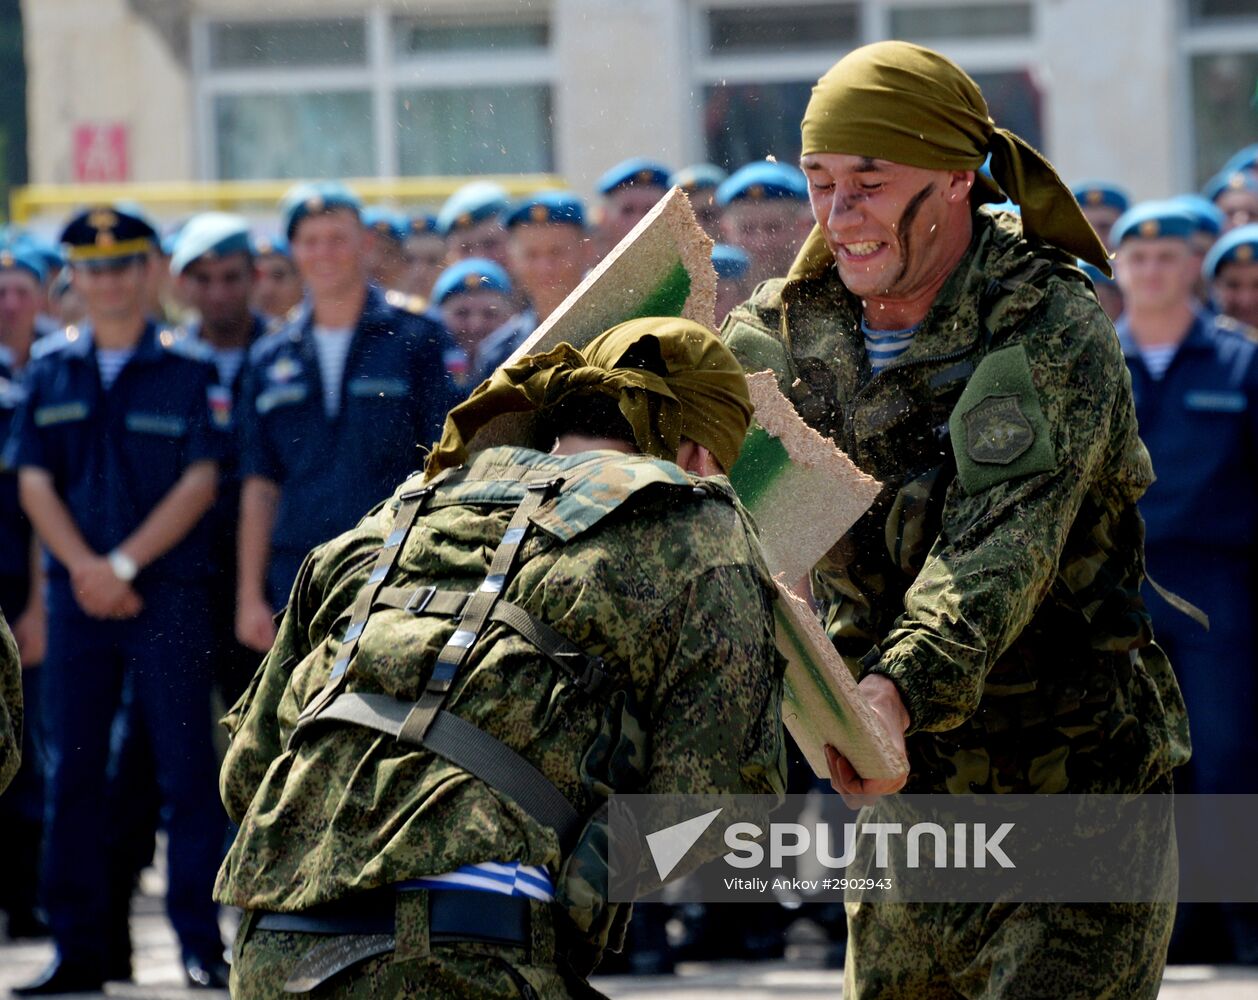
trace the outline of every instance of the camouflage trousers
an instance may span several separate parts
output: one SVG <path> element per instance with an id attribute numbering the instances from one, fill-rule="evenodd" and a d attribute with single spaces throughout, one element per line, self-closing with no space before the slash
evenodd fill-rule
<path id="1" fill-rule="evenodd" d="M 1100 903 L 1078 904 L 1014 903 L 859 903 L 847 904 L 848 934 L 843 1000 L 959 1000 L 1079 997 L 1095 1000 L 1155 1000 L 1160 989 L 1174 915 L 1173 903 Z"/>
<path id="2" fill-rule="evenodd" d="M 251 913 L 245 916 L 234 944 L 230 987 L 233 1000 L 291 1000 L 295 997 L 322 998 L 457 998 L 461 1000 L 568 1000 L 582 1000 L 601 996 L 584 982 L 562 976 L 555 962 L 553 932 L 549 920 L 532 920 L 532 940 L 527 947 L 471 942 L 429 942 L 424 892 L 414 892 L 399 901 L 392 949 L 356 962 L 303 993 L 286 992 L 285 985 L 296 970 L 308 962 L 314 948 L 326 951 L 341 945 L 354 946 L 354 937 L 257 929 Z M 544 914 L 544 905 L 538 904 L 533 913 Z"/>

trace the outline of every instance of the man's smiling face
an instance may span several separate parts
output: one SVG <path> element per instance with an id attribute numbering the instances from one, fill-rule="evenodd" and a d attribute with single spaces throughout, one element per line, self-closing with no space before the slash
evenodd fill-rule
<path id="1" fill-rule="evenodd" d="M 958 240 L 969 241 L 970 228 L 957 220 L 968 213 L 968 192 L 973 183 L 973 172 L 932 170 L 847 154 L 809 153 L 800 160 L 809 181 L 809 195 L 813 213 L 834 256 L 843 285 L 858 296 L 890 300 L 913 300 L 940 283 L 941 277 L 956 264 Z"/>

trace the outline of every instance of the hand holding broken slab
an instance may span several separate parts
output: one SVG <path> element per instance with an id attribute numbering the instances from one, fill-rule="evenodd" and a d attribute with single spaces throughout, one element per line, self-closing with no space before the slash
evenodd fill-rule
<path id="1" fill-rule="evenodd" d="M 878 796 L 895 793 L 905 785 L 908 775 L 907 770 L 898 776 L 863 778 L 850 761 L 831 745 L 826 744 L 825 754 L 832 785 L 851 809 L 871 804 Z M 881 675 L 874 674 L 865 677 L 857 687 L 875 715 L 885 728 L 888 739 L 901 755 L 906 755 L 905 735 L 910 723 L 910 718 L 894 682 Z"/>

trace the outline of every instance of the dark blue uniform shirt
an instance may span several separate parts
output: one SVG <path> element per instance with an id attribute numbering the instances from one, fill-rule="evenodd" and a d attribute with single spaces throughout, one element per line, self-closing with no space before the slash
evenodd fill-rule
<path id="1" fill-rule="evenodd" d="M 272 537 L 272 562 L 288 567 L 278 574 L 270 572 L 271 590 L 285 592 L 300 561 L 310 549 L 354 525 L 368 510 L 390 495 L 400 481 L 423 464 L 424 452 L 439 436 L 448 409 L 460 399 L 444 363 L 453 343 L 444 329 L 429 318 L 389 304 L 378 290 L 370 288 L 351 341 L 342 378 L 339 411 L 327 417 L 310 308 L 304 306 L 289 323 L 259 340 L 252 349 L 238 413 L 242 444 L 241 473 L 271 480 L 282 489 Z"/>
<path id="2" fill-rule="evenodd" d="M 51 472 L 55 487 L 89 546 L 102 555 L 110 552 L 132 534 L 193 463 L 208 460 L 221 463 L 227 444 L 226 434 L 212 424 L 208 395 L 216 376 L 200 345 L 186 343 L 149 322 L 128 362 L 107 391 L 101 382 L 90 327 L 70 328 L 39 343 L 25 375 L 26 398 L 18 409 L 6 454 L 12 468 L 35 467 Z M 206 577 L 210 568 L 210 540 L 206 522 L 203 518 L 184 539 L 143 571 L 140 584 L 156 579 L 189 580 Z M 64 578 L 67 570 L 50 557 L 50 576 Z"/>
<path id="3" fill-rule="evenodd" d="M 30 574 L 30 549 L 32 529 L 19 503 L 16 470 L 0 461 L 0 577 L 10 581 L 28 581 Z M 26 394 L 21 381 L 14 375 L 8 350 L 0 349 L 0 444 L 9 438 L 17 410 Z M 4 611 L 11 622 L 22 611 L 22 607 L 4 607 Z"/>
<path id="4" fill-rule="evenodd" d="M 1153 458 L 1156 480 L 1140 503 L 1148 545 L 1184 544 L 1226 549 L 1239 558 L 1251 558 L 1258 533 L 1258 347 L 1234 321 L 1199 312 L 1163 377 L 1156 381 L 1145 366 L 1125 318 L 1116 325 L 1131 374 L 1140 434 Z"/>

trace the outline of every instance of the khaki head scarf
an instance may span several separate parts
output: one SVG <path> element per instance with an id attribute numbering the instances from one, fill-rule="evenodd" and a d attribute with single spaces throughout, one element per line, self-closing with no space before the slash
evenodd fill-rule
<path id="1" fill-rule="evenodd" d="M 641 452 L 674 461 L 683 437 L 705 446 L 727 471 L 736 461 L 751 420 L 752 407 L 742 367 L 713 331 L 691 321 L 667 316 L 626 321 L 597 337 L 581 352 L 565 343 L 546 353 L 526 357 L 513 366 L 498 369 L 474 391 L 469 399 L 449 411 L 442 438 L 428 458 L 427 476 L 466 462 L 469 443 L 481 428 L 506 414 L 543 414 L 574 394 L 598 394 L 616 400 Z M 662 376 L 636 367 L 618 367 L 628 350 L 649 338 L 655 342 L 667 373 Z"/>
<path id="2" fill-rule="evenodd" d="M 851 51 L 816 83 L 802 123 L 802 153 L 838 153 L 886 160 L 936 171 L 977 170 L 990 153 L 992 174 L 1004 193 L 1020 206 L 1024 232 L 1089 262 L 1110 274 L 1109 258 L 1105 248 L 1049 162 L 1016 134 L 995 126 L 978 85 L 957 65 L 934 51 L 905 42 L 887 40 Z M 792 278 L 812 273 L 833 261 L 819 227 L 814 228 L 791 270 Z M 1003 195 L 979 174 L 975 188 L 985 200 L 1003 200 Z"/>

